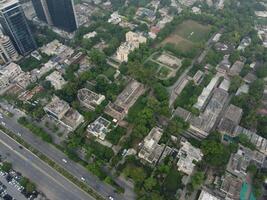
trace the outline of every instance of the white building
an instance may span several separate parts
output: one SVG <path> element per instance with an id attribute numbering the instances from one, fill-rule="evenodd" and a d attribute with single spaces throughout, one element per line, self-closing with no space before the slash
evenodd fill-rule
<path id="1" fill-rule="evenodd" d="M 119 15 L 118 12 L 114 12 L 114 14 L 113 12 L 108 20 L 109 23 L 115 24 L 119 24 L 122 20 L 122 16 Z"/>
<path id="2" fill-rule="evenodd" d="M 130 31 L 126 33 L 126 42 L 122 43 L 120 47 L 118 49 L 116 53 L 116 59 L 120 62 L 127 62 L 128 60 L 128 55 L 137 48 L 139 48 L 139 45 L 147 42 L 147 39 L 139 33 L 135 33 L 131 31 Z"/>
<path id="3" fill-rule="evenodd" d="M 198 199 L 199 200 L 221 200 L 212 194 L 204 190 L 202 190 Z"/>
<path id="4" fill-rule="evenodd" d="M 58 90 L 62 89 L 65 84 L 67 83 L 58 71 L 54 71 L 54 72 L 47 76 L 46 79 L 46 80 L 50 82 L 56 90 Z"/>
<path id="5" fill-rule="evenodd" d="M 90 32 L 84 35 L 83 38 L 86 39 L 94 38 L 97 34 L 97 32 L 95 31 L 91 32 Z"/>
<path id="6" fill-rule="evenodd" d="M 0 69 L 0 75 L 3 76 L 7 77 L 8 79 L 8 80 L 12 81 L 14 79 L 20 74 L 22 73 L 22 71 L 19 65 L 18 65 L 14 63 L 11 63 L 7 65 Z"/>
<path id="7" fill-rule="evenodd" d="M 63 100 L 60 99 L 56 96 L 54 96 L 51 102 L 47 104 L 44 108 L 44 110 L 47 114 L 47 115 L 51 117 L 62 124 L 63 125 L 70 131 L 74 131 L 80 124 L 84 122 L 84 117 L 76 110 L 70 107 L 68 103 Z"/>
<path id="8" fill-rule="evenodd" d="M 86 88 L 85 88 L 78 90 L 78 94 L 77 97 L 79 101 L 82 105 L 90 110 L 95 110 L 95 108 L 101 104 L 105 99 L 105 96 L 100 94 L 98 94 Z"/>
<path id="9" fill-rule="evenodd" d="M 10 63 L 10 64 L 3 66 L 0 70 L 0 89 L 2 89 L 7 88 L 10 84 L 11 82 L 15 82 L 15 80 L 19 75 L 23 73 L 23 72 L 20 67 L 20 66 L 14 63 Z"/>
<path id="10" fill-rule="evenodd" d="M 194 163 L 201 161 L 203 156 L 203 154 L 200 149 L 197 148 L 191 145 L 186 139 L 182 138 L 181 143 L 181 148 L 180 148 L 177 156 L 179 160 L 178 161 L 177 163 L 178 171 L 180 171 L 188 175 L 191 175 L 193 171 L 196 164 Z"/>
<path id="11" fill-rule="evenodd" d="M 102 140 L 105 140 L 106 135 L 110 130 L 109 131 L 109 127 L 111 123 L 111 122 L 102 117 L 100 117 L 97 119 L 92 123 L 88 125 L 87 130 L 88 134 L 91 135 L 89 134 L 93 135 L 98 138 Z"/>
<path id="12" fill-rule="evenodd" d="M 11 61 L 17 61 L 19 57 L 19 55 L 15 49 L 9 37 L 8 36 L 0 35 L 0 56 L 2 60 L 6 63 L 10 62 Z"/>
<path id="13" fill-rule="evenodd" d="M 44 66 L 39 69 L 33 69 L 31 72 L 32 79 L 35 80 L 40 78 L 44 75 L 50 71 L 55 69 L 58 65 L 57 63 L 50 60 L 48 62 L 44 64 Z"/>

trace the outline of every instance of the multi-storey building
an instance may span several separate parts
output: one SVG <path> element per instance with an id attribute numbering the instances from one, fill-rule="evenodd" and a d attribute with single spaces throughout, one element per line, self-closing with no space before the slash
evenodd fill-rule
<path id="1" fill-rule="evenodd" d="M 9 36 L 13 44 L 18 52 L 22 55 L 27 55 L 31 52 L 36 49 L 36 44 L 28 24 L 23 10 L 18 0 L 2 0 L 0 3 L 0 22 L 4 33 Z"/>

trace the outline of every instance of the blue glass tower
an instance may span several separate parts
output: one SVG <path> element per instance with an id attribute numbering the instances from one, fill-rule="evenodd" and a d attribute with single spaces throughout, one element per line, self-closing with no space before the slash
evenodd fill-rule
<path id="1" fill-rule="evenodd" d="M 0 3 L 0 23 L 2 27 L 5 34 L 9 36 L 14 46 L 19 53 L 24 56 L 29 54 L 31 52 L 36 49 L 36 44 L 28 24 L 23 10 L 18 0 L 7 0 Z"/>

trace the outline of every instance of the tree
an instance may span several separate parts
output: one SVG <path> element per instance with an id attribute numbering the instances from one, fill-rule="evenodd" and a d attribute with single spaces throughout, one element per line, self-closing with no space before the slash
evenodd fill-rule
<path id="1" fill-rule="evenodd" d="M 176 135 L 176 136 L 182 133 L 182 131 L 186 130 L 189 126 L 189 124 L 187 123 L 182 119 L 178 117 L 174 117 L 169 123 L 167 127 L 166 132 L 171 135 Z"/>
<path id="2" fill-rule="evenodd" d="M 237 75 L 233 77 L 232 77 L 230 81 L 229 93 L 235 93 L 241 85 L 242 83 L 243 82 L 241 77 Z"/>
<path id="3" fill-rule="evenodd" d="M 159 101 L 163 101 L 168 99 L 168 95 L 169 96 L 167 91 L 165 87 L 161 84 L 160 83 L 156 83 L 154 86 L 154 93 L 156 97 Z"/>
<path id="4" fill-rule="evenodd" d="M 151 191 L 153 188 L 154 187 L 158 184 L 157 183 L 156 179 L 151 176 L 144 181 L 144 186 L 146 190 Z"/>
<path id="5" fill-rule="evenodd" d="M 265 78 L 267 75 L 267 63 L 264 65 L 258 66 L 256 69 L 256 74 L 258 78 Z"/>
<path id="6" fill-rule="evenodd" d="M 254 164 L 250 164 L 247 168 L 247 172 L 248 172 L 253 175 L 255 175 L 257 172 L 257 166 Z"/>
<path id="7" fill-rule="evenodd" d="M 210 140 L 204 140 L 202 143 L 201 148 L 203 152 L 204 156 L 204 161 L 209 165 L 213 167 L 224 167 L 228 162 L 230 155 L 230 151 L 222 144 L 218 142 Z"/>
<path id="8" fill-rule="evenodd" d="M 94 49 L 90 51 L 89 55 L 92 62 L 97 65 L 102 66 L 106 63 L 106 57 L 104 53 L 96 49 Z"/>
<path id="9" fill-rule="evenodd" d="M 199 172 L 199 171 L 197 172 L 192 176 L 191 181 L 192 186 L 194 190 L 199 188 L 202 184 L 204 181 L 204 172 Z"/>
<path id="10" fill-rule="evenodd" d="M 2 167 L 1 165 L 1 170 L 5 172 L 9 172 L 12 168 L 12 164 L 8 162 L 3 162 Z"/>

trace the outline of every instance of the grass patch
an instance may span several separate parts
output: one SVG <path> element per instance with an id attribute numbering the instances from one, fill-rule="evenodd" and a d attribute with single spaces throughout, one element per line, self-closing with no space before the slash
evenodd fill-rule
<path id="1" fill-rule="evenodd" d="M 158 78 L 163 79 L 168 77 L 168 76 L 171 72 L 171 70 L 165 67 L 160 67 L 162 68 L 158 71 L 157 76 Z"/>
<path id="2" fill-rule="evenodd" d="M 104 75 L 108 77 L 108 78 L 112 80 L 114 76 L 114 75 L 116 72 L 116 71 L 113 67 L 109 67 L 104 73 Z"/>
<path id="3" fill-rule="evenodd" d="M 174 32 L 162 41 L 161 46 L 165 46 L 166 44 L 170 44 L 174 45 L 176 49 L 182 52 L 186 52 L 190 51 L 195 48 L 197 48 L 197 44 L 204 42 L 208 39 L 210 31 L 211 31 L 211 25 L 203 25 L 195 21 L 191 20 L 187 20 L 178 25 Z"/>
<path id="4" fill-rule="evenodd" d="M 201 41 L 206 41 L 208 38 L 209 33 L 211 30 L 211 26 L 209 25 L 203 25 L 195 21 L 191 20 L 187 20 L 185 21 L 179 25 L 177 27 L 174 33 L 175 34 L 181 36 L 181 37 L 194 43 L 197 43 Z"/>

